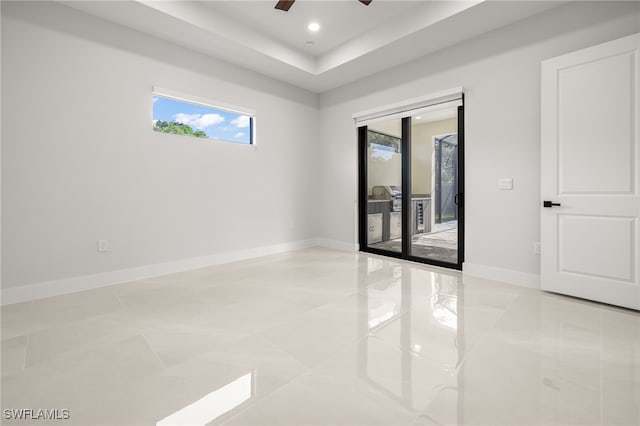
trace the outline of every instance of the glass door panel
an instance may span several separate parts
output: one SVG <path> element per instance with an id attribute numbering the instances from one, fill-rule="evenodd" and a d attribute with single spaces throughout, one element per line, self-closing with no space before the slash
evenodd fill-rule
<path id="1" fill-rule="evenodd" d="M 377 122 L 369 125 L 366 132 L 366 160 L 367 174 L 366 178 L 367 202 L 366 210 L 367 220 L 367 247 L 374 249 L 402 253 L 402 154 L 401 150 L 402 140 L 401 119 L 390 120 Z"/>
<path id="2" fill-rule="evenodd" d="M 412 116 L 410 148 L 411 158 L 411 220 L 410 229 L 411 235 L 410 256 L 440 262 L 454 264 L 458 264 L 458 208 L 457 204 L 458 184 L 458 117 L 457 108 L 446 109 Z"/>
<path id="3" fill-rule="evenodd" d="M 358 141 L 359 179 L 358 187 L 359 209 L 359 225 L 358 229 L 360 249 L 364 251 L 461 270 L 464 256 L 464 108 L 460 102 L 448 102 L 393 115 L 393 119 L 371 119 L 358 128 Z"/>

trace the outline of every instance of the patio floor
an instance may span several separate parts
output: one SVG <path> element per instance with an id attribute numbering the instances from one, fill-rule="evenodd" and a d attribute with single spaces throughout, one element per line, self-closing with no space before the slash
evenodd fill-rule
<path id="1" fill-rule="evenodd" d="M 417 234 L 412 237 L 411 254 L 413 256 L 450 263 L 457 263 L 457 241 L 458 237 L 457 228 L 457 221 L 452 221 L 441 224 L 435 224 L 433 231 L 429 233 Z M 401 252 L 402 239 L 398 238 L 392 240 L 371 244 L 369 247 L 397 252 Z"/>

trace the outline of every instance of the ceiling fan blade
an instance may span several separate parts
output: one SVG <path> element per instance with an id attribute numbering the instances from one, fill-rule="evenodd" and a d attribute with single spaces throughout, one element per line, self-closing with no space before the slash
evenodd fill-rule
<path id="1" fill-rule="evenodd" d="M 373 0 L 359 0 L 361 3 L 368 6 L 371 2 Z"/>
<path id="2" fill-rule="evenodd" d="M 293 4 L 295 0 L 281 0 L 276 4 L 275 8 L 280 10 L 287 11 L 290 9 Z"/>

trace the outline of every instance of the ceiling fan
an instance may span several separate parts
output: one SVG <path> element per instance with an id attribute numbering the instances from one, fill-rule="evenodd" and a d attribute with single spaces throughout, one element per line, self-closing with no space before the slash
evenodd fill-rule
<path id="1" fill-rule="evenodd" d="M 293 4 L 295 0 L 282 0 L 278 1 L 275 7 L 275 9 L 281 10 L 284 11 L 288 11 L 291 7 Z M 357 0 L 361 3 L 365 5 L 369 5 L 370 4 L 372 0 Z"/>

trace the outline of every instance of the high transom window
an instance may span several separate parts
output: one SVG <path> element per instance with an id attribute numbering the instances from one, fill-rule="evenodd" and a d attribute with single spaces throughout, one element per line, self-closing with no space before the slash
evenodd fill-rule
<path id="1" fill-rule="evenodd" d="M 153 129 L 158 132 L 169 133 L 207 139 L 251 145 L 255 143 L 255 113 L 238 108 L 225 106 L 221 103 L 211 102 L 198 98 L 178 95 L 172 91 L 154 88 L 153 97 Z"/>

